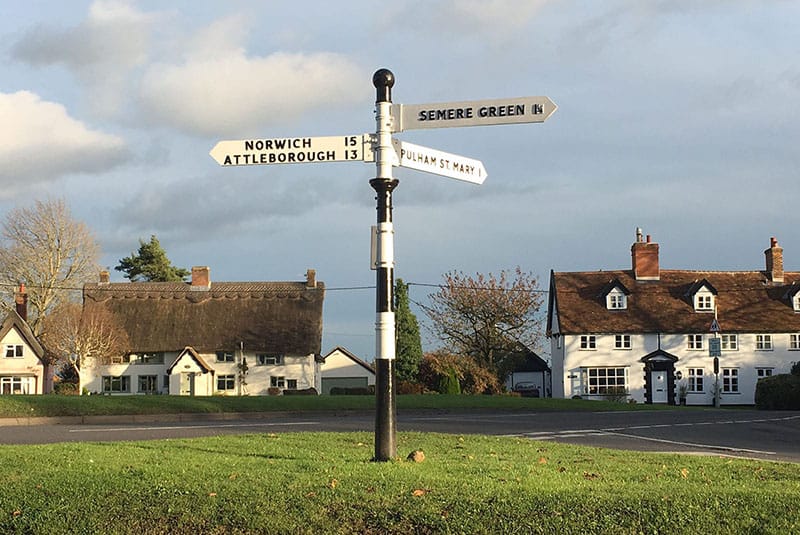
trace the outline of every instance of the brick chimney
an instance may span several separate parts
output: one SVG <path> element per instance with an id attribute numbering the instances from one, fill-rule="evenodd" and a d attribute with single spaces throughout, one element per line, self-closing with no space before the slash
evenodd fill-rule
<path id="1" fill-rule="evenodd" d="M 659 257 L 659 244 L 651 242 L 651 236 L 647 234 L 646 241 L 643 241 L 641 228 L 637 228 L 636 241 L 631 247 L 632 269 L 636 280 L 660 280 Z"/>
<path id="2" fill-rule="evenodd" d="M 316 281 L 316 271 L 313 269 L 308 269 L 307 272 L 307 280 L 306 287 L 309 288 L 316 288 L 317 284 Z"/>
<path id="3" fill-rule="evenodd" d="M 764 251 L 766 259 L 766 269 L 767 275 L 772 282 L 784 282 L 783 253 L 783 249 L 779 246 L 776 238 L 771 236 L 770 243 L 770 248 Z"/>
<path id="4" fill-rule="evenodd" d="M 210 276 L 210 268 L 207 266 L 193 266 L 191 272 L 191 290 L 209 290 L 211 285 Z"/>
<path id="5" fill-rule="evenodd" d="M 19 289 L 15 294 L 15 308 L 17 313 L 21 318 L 27 322 L 27 309 L 28 295 L 26 291 L 25 283 L 20 283 Z"/>
<path id="6" fill-rule="evenodd" d="M 99 284 L 104 285 L 105 285 L 109 284 L 110 280 L 110 272 L 107 270 L 101 270 L 99 274 Z"/>

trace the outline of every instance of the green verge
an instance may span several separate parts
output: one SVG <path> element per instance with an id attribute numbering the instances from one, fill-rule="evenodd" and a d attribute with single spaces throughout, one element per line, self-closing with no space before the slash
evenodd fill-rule
<path id="1" fill-rule="evenodd" d="M 421 448 L 427 457 L 420 464 L 405 460 L 371 463 L 372 441 L 369 433 L 289 433 L 121 443 L 82 443 L 0 447 L 0 533 L 219 534 L 272 533 L 363 533 L 414 534 L 437 533 L 595 533 L 600 534 L 681 533 L 799 533 L 800 525 L 800 465 L 735 459 L 624 452 L 510 438 L 413 433 L 398 433 L 398 449 L 404 454 Z"/>
<path id="2" fill-rule="evenodd" d="M 177 396 L 63 396 L 59 395 L 29 396 L 16 395 L 12 396 L 0 396 L 0 418 L 59 416 L 126 415 L 192 413 L 212 413 L 329 410 L 357 410 L 374 409 L 375 396 L 259 396 L 229 397 L 221 396 L 199 397 Z M 543 398 L 524 398 L 511 396 L 421 395 L 397 395 L 397 406 L 401 409 L 481 409 L 589 411 L 678 409 L 677 407 L 613 402 Z"/>

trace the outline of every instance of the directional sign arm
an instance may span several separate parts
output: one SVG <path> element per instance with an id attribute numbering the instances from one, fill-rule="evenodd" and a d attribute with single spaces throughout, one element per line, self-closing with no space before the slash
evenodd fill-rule
<path id="1" fill-rule="evenodd" d="M 221 166 L 232 166 L 263 165 L 297 163 L 322 163 L 336 161 L 374 161 L 370 134 L 319 137 L 277 138 L 219 141 L 209 153 Z"/>

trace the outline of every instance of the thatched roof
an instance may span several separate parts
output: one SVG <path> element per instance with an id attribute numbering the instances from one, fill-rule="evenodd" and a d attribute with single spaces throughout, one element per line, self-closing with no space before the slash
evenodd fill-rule
<path id="1" fill-rule="evenodd" d="M 133 352 L 180 351 L 189 346 L 200 352 L 238 349 L 241 343 L 246 350 L 270 353 L 296 355 L 319 354 L 321 349 L 324 284 L 319 282 L 309 285 L 305 282 L 228 282 L 212 283 L 206 288 L 193 287 L 190 283 L 176 282 L 169 283 L 134 282 L 88 284 L 84 286 L 84 310 L 101 307 L 113 313 L 128 334 Z"/>

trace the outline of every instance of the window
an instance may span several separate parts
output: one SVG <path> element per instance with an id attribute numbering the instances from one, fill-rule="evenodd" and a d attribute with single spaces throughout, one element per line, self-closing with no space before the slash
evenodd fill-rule
<path id="1" fill-rule="evenodd" d="M 235 362 L 234 354 L 233 352 L 219 351 L 216 354 L 216 358 L 217 362 Z"/>
<path id="2" fill-rule="evenodd" d="M 281 388 L 285 388 L 286 384 L 285 377 L 281 376 L 271 376 L 270 381 L 270 386 L 273 387 Z M 295 386 L 296 388 L 296 383 Z"/>
<path id="3" fill-rule="evenodd" d="M 627 392 L 628 384 L 628 377 L 627 368 L 622 367 L 616 368 L 585 368 L 583 371 L 583 394 L 598 395 L 616 393 L 623 391 Z"/>
<path id="4" fill-rule="evenodd" d="M 790 337 L 789 350 L 800 350 L 800 334 L 791 334 Z"/>
<path id="5" fill-rule="evenodd" d="M 723 386 L 722 391 L 725 393 L 739 393 L 738 376 L 738 368 L 723 368 L 722 370 Z"/>
<path id="6" fill-rule="evenodd" d="M 760 380 L 760 378 L 769 377 L 773 375 L 773 368 L 757 368 L 756 370 L 757 372 L 757 376 Z"/>
<path id="7" fill-rule="evenodd" d="M 687 348 L 691 350 L 703 350 L 703 334 L 688 334 L 687 337 L 687 341 L 688 343 Z"/>
<path id="8" fill-rule="evenodd" d="M 773 350 L 772 341 L 772 335 L 765 334 L 763 335 L 756 335 L 756 350 Z"/>
<path id="9" fill-rule="evenodd" d="M 607 308 L 611 310 L 617 310 L 626 309 L 626 295 L 619 288 L 615 288 L 609 292 L 607 296 Z"/>
<path id="10" fill-rule="evenodd" d="M 0 377 L 0 394 L 4 395 L 25 394 L 31 394 L 35 393 L 35 385 L 33 377 L 28 377 L 9 376 L 5 377 Z"/>
<path id="11" fill-rule="evenodd" d="M 297 388 L 297 380 L 295 379 L 288 379 L 286 382 L 286 388 L 289 390 L 296 390 Z"/>
<path id="12" fill-rule="evenodd" d="M 169 393 L 170 381 L 170 376 L 168 375 L 163 375 L 163 389 L 168 393 Z"/>
<path id="13" fill-rule="evenodd" d="M 217 375 L 217 391 L 231 391 L 235 389 L 235 375 Z"/>
<path id="14" fill-rule="evenodd" d="M 116 355 L 111 357 L 110 359 L 110 363 L 113 364 L 130 363 L 131 359 L 131 354 L 126 354 L 128 355 Z"/>
<path id="15" fill-rule="evenodd" d="M 631 335 L 615 335 L 615 349 L 631 349 Z"/>
<path id="16" fill-rule="evenodd" d="M 688 368 L 688 391 L 695 393 L 702 393 L 704 390 L 704 370 L 701 368 Z"/>
<path id="17" fill-rule="evenodd" d="M 283 363 L 283 359 L 282 355 L 268 354 L 260 354 L 256 355 L 257 365 L 279 365 Z"/>
<path id="18" fill-rule="evenodd" d="M 10 344 L 6 345 L 6 349 L 5 358 L 23 358 L 23 345 L 18 345 Z"/>
<path id="19" fill-rule="evenodd" d="M 800 312 L 800 292 L 799 292 L 794 295 L 794 296 L 792 300 L 793 306 L 794 311 L 799 312 Z"/>
<path id="20" fill-rule="evenodd" d="M 102 376 L 102 382 L 103 392 L 107 393 L 122 392 L 130 392 L 130 376 L 122 375 L 124 376 Z"/>
<path id="21" fill-rule="evenodd" d="M 695 309 L 699 311 L 709 311 L 713 310 L 713 296 L 710 294 L 698 294 L 696 297 Z"/>
<path id="22" fill-rule="evenodd" d="M 596 337 L 593 335 L 582 335 L 580 338 L 580 350 L 596 350 Z"/>
<path id="23" fill-rule="evenodd" d="M 159 352 L 157 353 L 142 353 L 136 361 L 137 364 L 164 364 L 164 352 Z"/>
<path id="24" fill-rule="evenodd" d="M 158 375 L 139 375 L 138 378 L 138 392 L 143 393 L 156 393 L 158 390 L 157 383 Z"/>
<path id="25" fill-rule="evenodd" d="M 738 335 L 734 334 L 722 334 L 721 337 L 721 350 L 729 350 L 731 351 L 738 350 Z"/>

